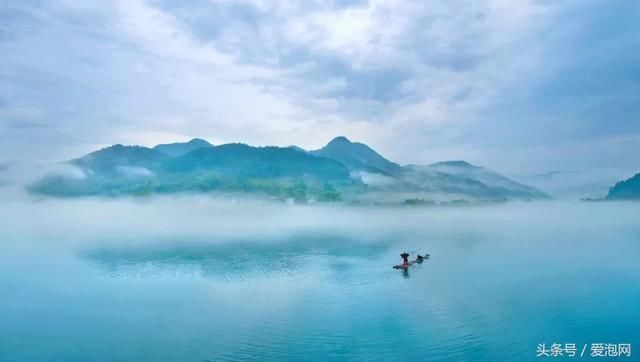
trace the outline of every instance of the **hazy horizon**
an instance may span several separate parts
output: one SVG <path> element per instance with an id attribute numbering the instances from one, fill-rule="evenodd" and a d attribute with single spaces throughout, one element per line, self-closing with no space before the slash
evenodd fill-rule
<path id="1" fill-rule="evenodd" d="M 479 166 L 489 170 L 504 174 L 508 178 L 526 185 L 534 187 L 555 198 L 566 199 L 603 198 L 614 184 L 635 175 L 636 171 L 626 171 L 613 168 L 599 169 L 562 171 L 556 170 L 539 174 L 505 173 L 500 169 L 496 169 L 489 166 L 477 164 L 473 166 Z M 87 155 L 80 154 L 65 160 L 60 160 L 56 162 L 40 161 L 6 161 L 0 163 L 0 198 L 6 200 L 13 200 L 26 197 L 26 186 L 40 179 L 46 175 L 56 174 L 76 178 L 86 178 L 86 171 L 65 162 Z M 361 173 L 358 177 L 367 184 L 376 181 Z M 437 200 L 441 198 L 437 193 L 419 195 L 419 196 Z M 152 172 L 143 168 L 134 171 L 144 171 L 146 176 L 154 177 Z M 153 148 L 154 145 L 138 145 L 145 147 Z M 458 160 L 438 160 L 437 162 Z M 350 140 L 355 143 L 359 140 Z M 86 153 L 100 150 L 101 148 Z M 384 197 L 377 201 L 383 201 Z M 371 173 L 371 177 L 376 175 Z M 124 168 L 120 171 L 124 172 Z"/>

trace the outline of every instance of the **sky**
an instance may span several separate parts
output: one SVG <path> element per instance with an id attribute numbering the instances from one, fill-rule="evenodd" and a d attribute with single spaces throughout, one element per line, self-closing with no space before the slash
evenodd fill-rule
<path id="1" fill-rule="evenodd" d="M 20 160 L 61 161 L 116 143 L 150 145 L 202 137 L 213 143 L 243 142 L 253 145 L 295 145 L 314 150 L 340 134 L 369 145 L 388 158 L 402 164 L 421 164 L 460 159 L 513 174 L 532 174 L 556 171 L 608 170 L 630 175 L 640 171 L 640 2 L 633 0 L 443 0 L 439 1 L 345 0 L 270 1 L 266 0 L 172 0 L 72 1 L 3 0 L 0 4 L 0 161 Z"/>

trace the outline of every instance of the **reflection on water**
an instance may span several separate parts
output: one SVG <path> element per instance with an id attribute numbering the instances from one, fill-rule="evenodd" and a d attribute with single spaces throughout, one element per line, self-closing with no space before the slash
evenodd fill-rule
<path id="1" fill-rule="evenodd" d="M 368 243 L 336 236 L 312 237 L 301 236 L 283 240 L 262 240 L 258 242 L 243 240 L 235 240 L 225 243 L 184 241 L 139 247 L 103 247 L 84 251 L 80 255 L 96 264 L 114 278 L 133 277 L 137 278 L 166 276 L 181 277 L 201 276 L 221 281 L 235 282 L 253 278 L 272 279 L 286 277 L 298 273 L 309 273 L 318 272 L 325 268 L 333 274 L 347 272 L 357 264 L 379 261 L 391 244 L 387 241 Z"/>

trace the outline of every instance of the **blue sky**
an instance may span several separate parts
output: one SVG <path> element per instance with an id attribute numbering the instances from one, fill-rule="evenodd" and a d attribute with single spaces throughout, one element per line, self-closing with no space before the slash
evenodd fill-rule
<path id="1" fill-rule="evenodd" d="M 362 0 L 339 1 L 196 0 L 44 1 L 11 0 L 0 3 L 0 161 L 18 159 L 58 161 L 114 143 L 151 145 L 202 136 L 214 143 L 243 142 L 255 145 L 299 145 L 313 150 L 339 134 L 368 144 L 399 163 L 426 163 L 460 158 L 509 173 L 539 173 L 555 170 L 614 170 L 624 175 L 640 171 L 640 22 L 640 5 L 637 1 L 603 0 L 545 1 L 541 0 L 423 1 Z"/>

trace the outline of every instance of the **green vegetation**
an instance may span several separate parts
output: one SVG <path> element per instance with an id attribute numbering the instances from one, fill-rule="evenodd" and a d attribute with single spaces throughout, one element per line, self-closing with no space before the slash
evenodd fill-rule
<path id="1" fill-rule="evenodd" d="M 626 180 L 618 182 L 611 188 L 606 198 L 610 200 L 640 199 L 640 172 L 634 176 Z"/>
<path id="2" fill-rule="evenodd" d="M 153 147 L 153 150 L 157 151 L 171 157 L 175 157 L 180 156 L 196 149 L 201 148 L 214 147 L 210 143 L 201 139 L 195 138 L 185 143 L 180 143 L 160 144 Z"/>
<path id="3" fill-rule="evenodd" d="M 73 175 L 49 174 L 28 186 L 30 193 L 59 197 L 104 196 L 109 197 L 183 193 L 242 193 L 282 200 L 292 199 L 295 203 L 355 201 L 368 198 L 365 194 L 378 193 L 381 199 L 368 202 L 384 202 L 388 196 L 398 192 L 405 194 L 432 192 L 470 196 L 477 199 L 498 200 L 506 198 L 538 198 L 547 196 L 540 191 L 512 181 L 498 174 L 462 161 L 445 162 L 427 166 L 401 166 L 384 158 L 366 145 L 352 142 L 343 137 L 338 137 L 320 150 L 309 152 L 296 147 L 254 147 L 243 144 L 228 144 L 214 146 L 203 140 L 195 139 L 189 142 L 159 145 L 152 149 L 147 147 L 114 145 L 65 163 L 78 169 Z M 406 205 L 431 205 L 434 201 L 409 197 L 402 203 Z M 453 200 L 449 204 L 467 203 L 467 200 Z"/>
<path id="4" fill-rule="evenodd" d="M 365 144 L 350 141 L 345 137 L 336 137 L 324 147 L 311 153 L 317 156 L 326 157 L 337 161 L 351 169 L 375 172 L 388 175 L 398 175 L 402 173 L 402 167 L 399 165 L 386 159 Z"/>

